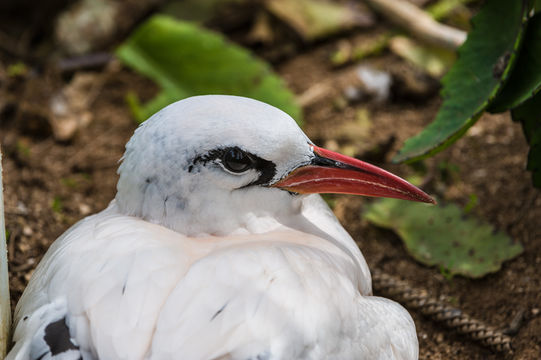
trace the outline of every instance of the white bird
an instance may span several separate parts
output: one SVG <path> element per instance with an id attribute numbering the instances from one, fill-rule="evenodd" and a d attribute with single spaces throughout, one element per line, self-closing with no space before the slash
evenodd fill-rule
<path id="1" fill-rule="evenodd" d="M 370 272 L 361 252 L 317 193 L 330 192 L 392 197 L 433 203 L 428 195 L 402 179 L 372 165 L 315 146 L 287 114 L 267 104 L 241 97 L 210 95 L 189 98 L 169 105 L 141 125 L 128 143 L 119 171 L 118 195 L 104 211 L 79 221 L 54 242 L 37 268 L 15 311 L 14 345 L 7 360 L 92 359 L 274 360 L 279 359 L 417 359 L 418 345 L 414 323 L 407 311 L 394 301 L 372 296 Z"/>

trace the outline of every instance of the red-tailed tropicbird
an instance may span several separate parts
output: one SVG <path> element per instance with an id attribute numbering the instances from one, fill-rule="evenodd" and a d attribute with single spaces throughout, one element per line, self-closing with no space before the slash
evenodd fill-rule
<path id="1" fill-rule="evenodd" d="M 372 165 L 315 146 L 287 114 L 269 105 L 242 97 L 210 95 L 188 98 L 166 107 L 141 125 L 128 143 L 119 170 L 118 195 L 106 209 L 75 224 L 54 242 L 37 268 L 15 311 L 14 346 L 6 359 L 130 359 L 236 360 L 313 359 L 417 359 L 418 345 L 414 323 L 407 311 L 394 301 L 372 296 L 370 271 L 358 247 L 317 193 L 331 192 L 391 197 L 432 203 L 430 196 L 403 180 Z"/>

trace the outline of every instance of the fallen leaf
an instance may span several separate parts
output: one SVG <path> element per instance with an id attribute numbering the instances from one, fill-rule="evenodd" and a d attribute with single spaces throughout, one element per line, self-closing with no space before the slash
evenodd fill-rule
<path id="1" fill-rule="evenodd" d="M 374 22 L 373 15 L 367 10 L 361 11 L 343 4 L 329 1 L 319 0 L 267 0 L 263 3 L 270 12 L 292 27 L 305 41 L 312 41 L 335 34 L 342 31 L 351 29 L 355 27 L 366 27 L 371 26 Z"/>
<path id="2" fill-rule="evenodd" d="M 103 83 L 97 74 L 89 73 L 83 73 L 81 72 L 76 74 L 70 83 L 52 96 L 49 102 L 50 112 L 50 117 L 49 119 L 55 139 L 61 141 L 68 141 L 80 130 L 84 128 L 90 124 L 93 118 L 93 113 L 91 107 L 92 103 L 99 92 Z"/>
<path id="3" fill-rule="evenodd" d="M 445 49 L 422 45 L 407 37 L 403 36 L 396 36 L 391 38 L 389 46 L 393 52 L 419 68 L 422 69 L 435 78 L 439 78 L 448 70 L 455 60 L 455 56 L 453 52 Z"/>
<path id="4" fill-rule="evenodd" d="M 509 260 L 522 253 L 523 249 L 519 243 L 513 241 L 506 235 L 500 232 L 496 232 L 493 227 L 476 219 L 465 216 L 459 207 L 453 204 L 435 206 L 393 199 L 381 199 L 369 205 L 364 214 L 366 219 L 378 226 L 394 230 L 400 237 L 406 246 L 407 251 L 418 261 L 426 265 L 442 267 L 448 270 L 451 275 L 458 274 L 474 278 L 478 278 L 490 273 L 498 271 L 504 261 Z"/>

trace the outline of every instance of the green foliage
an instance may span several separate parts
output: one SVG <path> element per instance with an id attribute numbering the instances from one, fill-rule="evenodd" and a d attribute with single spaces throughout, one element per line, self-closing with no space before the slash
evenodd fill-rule
<path id="1" fill-rule="evenodd" d="M 404 146 L 393 160 L 397 162 L 418 160 L 434 154 L 446 148 L 459 138 L 474 124 L 504 83 L 516 58 L 516 53 L 525 28 L 523 20 L 527 11 L 526 1 L 491 0 L 485 2 L 484 6 L 473 19 L 473 29 L 469 34 L 467 40 L 459 50 L 459 56 L 453 67 L 442 80 L 443 84 L 442 96 L 444 101 L 434 121 L 419 134 L 407 140 Z"/>
<path id="2" fill-rule="evenodd" d="M 66 177 L 61 179 L 62 184 L 67 187 L 70 188 L 74 189 L 78 187 L 79 183 L 78 182 L 74 177 Z"/>
<path id="3" fill-rule="evenodd" d="M 521 48 L 511 75 L 494 102 L 490 104 L 489 111 L 496 113 L 505 111 L 514 108 L 533 96 L 537 92 L 541 89 L 541 13 L 538 13 L 528 21 L 527 28 Z"/>
<path id="4" fill-rule="evenodd" d="M 26 141 L 19 139 L 16 143 L 16 148 L 18 155 L 22 158 L 29 157 L 31 154 L 31 150 L 29 146 Z"/>
<path id="5" fill-rule="evenodd" d="M 341 66 L 351 62 L 357 62 L 368 57 L 379 55 L 381 53 L 386 49 L 392 36 L 390 32 L 387 32 L 371 39 L 367 39 L 364 43 L 356 44 L 352 49 L 349 45 L 341 47 L 339 42 L 339 49 L 330 55 L 330 60 L 333 66 Z"/>
<path id="6" fill-rule="evenodd" d="M 534 97 L 527 101 L 522 105 L 512 110 L 512 116 L 513 120 L 521 123 L 522 125 L 525 136 L 529 144 L 530 148 L 528 156 L 528 162 L 527 169 L 532 172 L 532 180 L 535 187 L 541 188 L 541 90 Z"/>
<path id="7" fill-rule="evenodd" d="M 116 52 L 119 59 L 132 68 L 156 81 L 161 87 L 163 91 L 142 107 L 132 98 L 130 104 L 138 121 L 143 121 L 157 111 L 170 103 L 189 96 L 205 94 L 227 94 L 245 96 L 263 101 L 282 109 L 299 122 L 301 121 L 301 110 L 294 100 L 293 94 L 285 87 L 281 79 L 273 73 L 267 64 L 254 58 L 247 50 L 226 41 L 222 36 L 190 23 L 176 20 L 166 16 L 156 15 L 140 26 Z"/>
<path id="8" fill-rule="evenodd" d="M 381 199 L 369 205 L 364 215 L 366 219 L 379 226 L 392 229 L 401 237 L 411 255 L 421 263 L 431 266 L 438 266 L 450 276 L 457 274 L 477 278 L 500 269 L 502 262 L 513 258 L 523 251 L 522 246 L 517 243 L 513 243 L 509 237 L 504 234 L 495 232 L 491 226 L 472 219 L 468 219 L 456 205 L 450 204 L 446 206 L 431 207 L 429 205 L 393 199 Z"/>
<path id="9" fill-rule="evenodd" d="M 7 75 L 11 77 L 23 76 L 27 75 L 27 74 L 29 70 L 27 65 L 21 62 L 17 62 L 8 66 L 6 70 Z"/>
<path id="10" fill-rule="evenodd" d="M 473 194 L 472 193 L 469 197 L 468 203 L 464 206 L 463 211 L 466 214 L 470 213 L 477 205 L 478 203 L 478 199 L 477 195 Z"/>
<path id="11" fill-rule="evenodd" d="M 63 211 L 63 205 L 62 200 L 59 196 L 55 196 L 52 201 L 51 205 L 51 209 L 55 212 L 59 214 Z"/>
<path id="12" fill-rule="evenodd" d="M 492 0 L 486 2 L 485 6 L 473 20 L 474 30 L 470 33 L 466 42 L 459 51 L 459 59 L 443 80 L 444 88 L 442 93 L 444 102 L 433 123 L 424 129 L 422 133 L 408 140 L 393 161 L 414 161 L 431 155 L 445 148 L 462 136 L 484 111 L 499 112 L 512 110 L 513 119 L 522 123 L 523 129 L 530 147 L 527 169 L 532 171 L 534 186 L 541 188 L 541 122 L 541 21 L 541 1 L 518 1 Z"/>

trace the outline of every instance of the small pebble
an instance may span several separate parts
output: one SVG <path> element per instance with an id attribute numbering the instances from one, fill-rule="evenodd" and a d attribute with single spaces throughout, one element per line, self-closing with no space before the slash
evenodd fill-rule
<path id="1" fill-rule="evenodd" d="M 25 204 L 21 201 L 18 201 L 17 204 L 17 211 L 23 215 L 29 214 L 28 213 L 28 209 Z"/>
<path id="2" fill-rule="evenodd" d="M 33 230 L 28 226 L 26 224 L 23 228 L 23 234 L 26 236 L 31 236 L 33 234 Z"/>
<path id="3" fill-rule="evenodd" d="M 366 65 L 362 65 L 357 68 L 357 74 L 358 78 L 362 81 L 365 86 L 367 90 L 375 95 L 375 100 L 379 102 L 384 102 L 389 98 L 392 82 L 392 78 L 390 74 L 386 72 L 378 70 Z"/>
<path id="4" fill-rule="evenodd" d="M 31 247 L 28 243 L 28 238 L 24 238 L 17 242 L 17 246 L 18 250 L 24 253 L 30 250 L 31 248 Z"/>
<path id="5" fill-rule="evenodd" d="M 86 204 L 82 203 L 80 204 L 79 205 L 79 211 L 81 214 L 82 215 L 89 215 L 92 210 L 90 206 Z"/>
<path id="6" fill-rule="evenodd" d="M 362 98 L 363 95 L 362 90 L 354 86 L 350 85 L 345 88 L 343 92 L 344 96 L 350 104 L 351 103 L 355 103 L 359 102 Z"/>
<path id="7" fill-rule="evenodd" d="M 34 271 L 33 270 L 29 270 L 31 271 L 26 272 L 23 277 L 24 277 L 25 281 L 28 282 L 31 278 Z"/>

